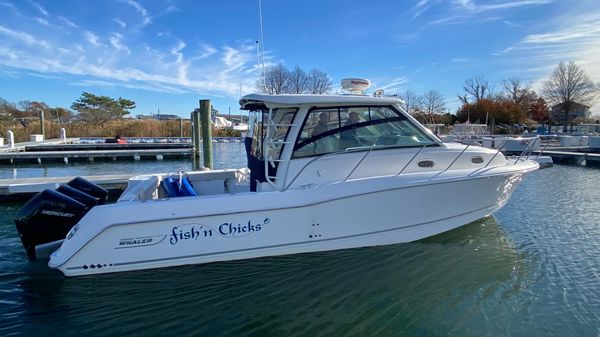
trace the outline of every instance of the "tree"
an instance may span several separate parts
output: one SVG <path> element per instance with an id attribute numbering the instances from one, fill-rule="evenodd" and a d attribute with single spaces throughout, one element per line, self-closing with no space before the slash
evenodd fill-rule
<path id="1" fill-rule="evenodd" d="M 130 110 L 135 108 L 135 102 L 124 98 L 113 99 L 107 96 L 97 96 L 87 92 L 83 92 L 80 98 L 71 105 L 71 108 L 75 110 L 79 113 L 77 118 L 85 122 L 102 125 L 108 121 L 120 118 L 130 113 Z"/>
<path id="2" fill-rule="evenodd" d="M 307 77 L 307 93 L 312 94 L 325 94 L 329 93 L 332 89 L 333 84 L 331 80 L 327 74 L 323 71 L 313 68 L 310 72 Z"/>
<path id="3" fill-rule="evenodd" d="M 433 118 L 433 114 L 442 114 L 446 108 L 446 104 L 443 95 L 439 91 L 435 90 L 427 90 L 421 97 L 421 104 L 423 111 Z"/>
<path id="4" fill-rule="evenodd" d="M 290 72 L 288 90 L 290 94 L 302 94 L 308 92 L 308 77 L 306 73 L 298 66 L 296 66 L 293 71 Z"/>
<path id="5" fill-rule="evenodd" d="M 14 104 L 5 100 L 0 97 L 0 130 L 0 135 L 4 137 L 4 129 L 10 128 L 14 118 L 19 111 Z"/>
<path id="6" fill-rule="evenodd" d="M 20 110 L 18 114 L 19 117 L 39 117 L 41 113 L 48 114 L 51 109 L 46 103 L 35 101 L 24 100 L 19 102 L 19 106 Z"/>
<path id="7" fill-rule="evenodd" d="M 529 107 L 528 114 L 529 118 L 540 123 L 543 123 L 549 121 L 549 110 L 547 106 L 546 102 L 543 98 L 539 97 L 531 103 Z"/>
<path id="8" fill-rule="evenodd" d="M 531 83 L 523 83 L 519 78 L 513 77 L 502 81 L 504 92 L 505 97 L 509 100 L 516 104 L 521 105 L 527 105 L 534 99 L 535 93 L 531 89 Z"/>
<path id="9" fill-rule="evenodd" d="M 399 94 L 399 96 L 403 101 L 402 107 L 403 107 L 405 111 L 411 114 L 413 114 L 421 110 L 421 100 L 419 96 L 415 93 L 412 91 L 407 89 L 403 92 Z"/>
<path id="10" fill-rule="evenodd" d="M 478 102 L 483 99 L 491 97 L 493 91 L 489 84 L 488 80 L 484 76 L 480 75 L 466 80 L 463 87 L 465 94 L 462 96 L 459 95 L 458 97 L 464 104 L 468 103 L 470 98 L 476 102 Z"/>
<path id="11" fill-rule="evenodd" d="M 466 122 L 466 121 L 482 123 L 487 120 L 489 124 L 506 124 L 511 125 L 517 123 L 525 122 L 526 116 L 522 114 L 518 105 L 513 102 L 503 99 L 498 100 L 488 99 L 482 99 L 477 102 L 463 104 L 463 106 L 457 111 L 457 119 L 461 122 Z"/>
<path id="12" fill-rule="evenodd" d="M 7 101 L 1 98 L 0 99 L 0 119 L 12 120 L 12 118 L 16 116 L 16 115 L 19 111 L 15 105 L 16 104 Z"/>
<path id="13" fill-rule="evenodd" d="M 550 76 L 550 78 L 544 82 L 542 92 L 548 101 L 555 105 L 560 105 L 564 112 L 565 120 L 565 124 L 563 130 L 567 131 L 567 125 L 570 120 L 570 113 L 576 103 L 582 104 L 590 101 L 597 93 L 599 88 L 583 70 L 572 61 L 566 63 L 561 61 Z"/>
<path id="14" fill-rule="evenodd" d="M 74 113 L 70 110 L 62 107 L 57 107 L 55 108 L 50 109 L 50 115 L 46 118 L 51 119 L 53 119 L 58 123 L 66 122 L 70 120 Z"/>
<path id="15" fill-rule="evenodd" d="M 327 74 L 321 70 L 315 69 L 311 70 L 308 74 L 297 65 L 292 72 L 280 64 L 266 68 L 264 77 L 257 81 L 257 87 L 261 92 L 269 94 L 302 94 L 306 93 L 313 94 L 324 94 L 330 92 L 332 88 L 332 83 Z"/>
<path id="16" fill-rule="evenodd" d="M 261 92 L 269 94 L 280 94 L 289 93 L 290 71 L 284 66 L 280 63 L 279 64 L 269 67 L 265 69 L 263 78 L 258 81 L 258 86 Z"/>

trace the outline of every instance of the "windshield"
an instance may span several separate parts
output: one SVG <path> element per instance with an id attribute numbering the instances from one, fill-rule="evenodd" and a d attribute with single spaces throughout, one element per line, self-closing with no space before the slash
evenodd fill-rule
<path id="1" fill-rule="evenodd" d="M 378 146 L 393 147 L 403 147 L 420 146 L 437 144 L 435 140 L 419 128 L 410 120 L 399 112 L 388 106 L 365 106 L 361 107 L 351 107 L 321 108 L 311 110 L 305 120 L 299 136 L 295 144 L 292 158 L 300 158 L 334 152 L 347 151 L 358 148 Z"/>

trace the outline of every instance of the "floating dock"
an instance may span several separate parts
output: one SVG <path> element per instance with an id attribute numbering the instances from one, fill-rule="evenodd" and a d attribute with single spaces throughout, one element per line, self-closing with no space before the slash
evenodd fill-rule
<path id="1" fill-rule="evenodd" d="M 156 160 L 161 160 L 169 158 L 190 158 L 192 154 L 192 149 L 188 146 L 187 148 L 155 149 L 142 149 L 100 150 L 79 150 L 57 151 L 10 152 L 4 152 L 0 153 L 0 164 L 8 165 L 25 163 L 35 163 L 40 164 L 48 162 L 62 162 L 67 163 L 75 161 L 84 161 L 93 162 L 96 160 L 145 160 L 149 159 Z"/>
<path id="2" fill-rule="evenodd" d="M 76 176 L 70 176 L 68 177 L 53 177 L 31 178 L 7 179 L 0 179 L 0 200 L 17 200 L 29 198 L 33 194 L 40 192 L 46 189 L 55 189 L 61 184 L 67 183 Z M 110 191 L 120 191 L 125 189 L 128 183 L 128 179 L 137 174 L 124 174 L 122 175 L 96 176 L 84 176 L 83 178 L 96 184 Z"/>
<path id="3" fill-rule="evenodd" d="M 555 164 L 574 164 L 583 166 L 596 167 L 600 167 L 600 153 L 577 152 L 567 151 L 562 151 L 554 149 L 550 150 L 538 151 L 533 151 L 533 154 L 539 154 L 547 156 L 550 156 Z"/>

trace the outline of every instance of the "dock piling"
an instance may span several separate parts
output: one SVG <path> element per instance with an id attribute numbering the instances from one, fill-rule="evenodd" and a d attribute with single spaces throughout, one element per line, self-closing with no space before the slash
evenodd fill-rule
<path id="1" fill-rule="evenodd" d="M 212 136 L 210 115 L 211 111 L 211 105 L 210 100 L 200 100 L 200 117 L 202 137 L 203 155 L 204 162 L 204 166 L 210 169 L 213 169 L 212 150 Z"/>
<path id="2" fill-rule="evenodd" d="M 14 140 L 14 134 L 12 130 L 10 130 L 7 132 L 8 136 L 8 142 L 9 148 L 14 149 L 15 145 Z"/>
<path id="3" fill-rule="evenodd" d="M 195 171 L 201 169 L 200 160 L 200 126 L 199 109 L 195 109 L 191 114 L 191 134 L 193 150 L 192 153 L 192 166 Z"/>

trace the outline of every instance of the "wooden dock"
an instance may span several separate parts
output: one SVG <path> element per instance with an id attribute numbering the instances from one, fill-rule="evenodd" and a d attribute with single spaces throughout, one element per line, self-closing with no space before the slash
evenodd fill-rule
<path id="1" fill-rule="evenodd" d="M 61 184 L 67 183 L 76 176 L 70 176 L 68 177 L 53 177 L 31 178 L 9 179 L 0 179 L 0 200 L 20 200 L 24 198 L 28 198 L 32 195 L 47 189 L 55 189 Z M 110 191 L 120 191 L 125 189 L 129 178 L 136 174 L 124 174 L 122 175 L 96 176 L 85 176 L 83 178 L 100 186 Z"/>

